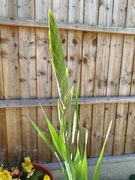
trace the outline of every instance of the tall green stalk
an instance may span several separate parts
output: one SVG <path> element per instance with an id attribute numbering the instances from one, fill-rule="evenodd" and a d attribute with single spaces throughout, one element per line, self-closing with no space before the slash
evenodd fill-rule
<path id="1" fill-rule="evenodd" d="M 41 106 L 52 140 L 53 146 L 47 137 L 39 127 L 29 118 L 29 119 L 34 127 L 38 132 L 41 137 L 51 150 L 57 158 L 60 163 L 63 173 L 65 180 L 88 180 L 88 173 L 87 156 L 86 152 L 88 137 L 88 130 L 86 126 L 85 133 L 85 143 L 82 142 L 82 133 L 79 122 L 78 117 L 78 94 L 79 84 L 76 93 L 76 98 L 74 110 L 73 121 L 71 115 L 71 107 L 74 89 L 75 87 L 69 88 L 69 77 L 68 70 L 66 67 L 60 34 L 54 18 L 50 10 L 49 13 L 49 31 L 50 51 L 52 58 L 51 62 L 56 79 L 58 88 L 59 98 L 57 105 L 58 109 L 58 114 L 60 126 L 59 132 L 57 132 L 44 112 Z M 97 168 L 96 176 L 98 176 L 100 168 Z M 100 159 L 102 161 L 103 154 L 102 152 Z M 64 163 L 64 166 L 61 162 L 61 158 Z M 98 167 L 102 164 L 98 163 Z M 104 143 L 103 150 L 105 146 Z M 84 143 L 84 148 L 83 146 Z M 97 179 L 92 179 L 95 180 Z"/>

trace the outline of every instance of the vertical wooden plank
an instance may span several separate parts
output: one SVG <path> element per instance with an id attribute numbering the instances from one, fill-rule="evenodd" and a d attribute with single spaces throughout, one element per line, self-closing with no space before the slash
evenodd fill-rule
<path id="1" fill-rule="evenodd" d="M 125 153 L 134 153 L 135 151 L 135 117 L 134 119 L 135 115 L 135 110 L 134 112 L 135 107 L 135 103 L 130 103 L 129 106 L 128 118 L 127 125 L 126 139 L 125 146 Z M 133 0 L 129 0 L 128 2 L 126 25 L 126 27 L 134 27 L 135 25 L 135 18 L 134 20 L 135 11 L 134 6 L 135 8 L 135 2 Z M 131 85 L 131 90 L 130 95 L 135 95 L 135 43 L 132 48 L 134 48 L 134 56 L 133 63 L 134 61 L 133 68 L 132 78 L 131 82 L 130 87 Z M 131 36 L 131 40 L 132 38 L 134 36 Z M 135 36 L 134 37 L 135 39 Z"/>
<path id="2" fill-rule="evenodd" d="M 44 20 L 47 21 L 48 19 L 48 9 L 51 9 L 52 3 L 51 1 L 45 0 L 36 0 L 35 3 L 35 9 L 36 19 L 40 20 Z"/>
<path id="3" fill-rule="evenodd" d="M 124 47 L 126 47 L 123 52 L 122 67 L 120 82 L 120 88 L 119 95 L 124 95 L 129 94 L 130 87 L 129 82 L 131 80 L 132 62 L 133 61 L 132 56 L 133 46 L 132 39 L 131 37 L 125 36 L 124 45 Z M 120 154 L 124 153 L 125 142 L 126 124 L 127 118 L 128 104 L 118 104 L 116 120 L 115 134 L 114 145 L 114 154 Z M 116 26 L 124 26 L 126 21 L 125 21 L 127 2 L 126 0 L 123 2 L 119 2 L 119 4 L 116 0 L 115 4 L 115 8 L 116 12 L 114 11 L 117 15 L 117 17 L 113 18 L 113 25 Z M 127 62 L 127 58 L 125 61 L 124 57 L 128 57 L 129 60 L 128 64 L 125 63 L 126 60 Z M 129 56 L 127 49 L 129 48 L 130 53 L 131 56 Z M 115 19 L 117 19 L 116 23 L 115 20 Z M 119 11 L 120 10 L 122 11 Z M 129 58 L 130 57 L 130 60 Z"/>
<path id="4" fill-rule="evenodd" d="M 85 0 L 84 11 L 84 22 L 85 22 L 91 25 L 97 25 L 98 21 L 98 14 L 99 0 L 92 0 L 94 1 L 89 0 Z"/>
<path id="5" fill-rule="evenodd" d="M 50 61 L 49 44 L 48 33 L 48 29 L 37 28 L 36 31 L 36 48 L 37 66 L 37 98 L 51 98 L 51 69 L 52 69 Z M 44 143 L 40 136 L 38 136 L 38 162 L 43 163 L 51 162 L 51 152 L 47 145 Z M 48 137 L 51 141 L 46 123 L 45 122 L 43 112 L 42 112 L 40 107 L 38 108 L 37 109 L 37 116 L 38 124 Z M 44 110 L 50 120 L 51 120 L 51 107 L 44 107 Z"/>
<path id="6" fill-rule="evenodd" d="M 20 78 L 21 98 L 23 99 L 32 98 L 36 98 L 36 68 L 35 39 L 35 30 L 36 29 L 32 28 L 19 27 L 19 52 L 20 72 Z M 29 119 L 25 116 L 28 116 L 35 121 L 36 121 L 36 108 L 23 108 L 21 109 L 22 123 L 22 132 L 23 150 L 23 156 L 29 156 L 31 157 L 33 161 L 37 161 L 37 133 L 28 120 Z"/>
<path id="7" fill-rule="evenodd" d="M 135 151 L 135 109 L 134 111 L 135 107 L 135 103 L 130 103 L 129 106 L 128 119 L 127 126 L 126 139 L 125 148 L 125 152 L 126 154 L 130 153 L 134 153 Z M 133 68 L 133 73 L 131 83 L 131 95 L 135 95 L 135 63 L 134 63 Z M 134 62 L 135 62 L 135 50 L 134 52 Z"/>
<path id="8" fill-rule="evenodd" d="M 19 52 L 20 72 L 20 85 L 21 93 L 20 95 L 22 99 L 32 98 L 36 98 L 37 94 L 36 79 L 36 54 L 35 49 L 36 51 L 35 42 L 35 30 L 36 29 L 32 28 L 19 27 Z M 23 157 L 28 156 L 30 156 L 33 161 L 37 161 L 37 133 L 28 120 L 29 119 L 25 116 L 28 116 L 36 122 L 37 115 L 36 108 L 21 108 L 22 127 L 22 131 L 23 153 Z M 20 1 L 22 0 L 18 0 L 18 18 L 29 19 L 34 19 L 35 17 L 35 1 L 31 0 L 27 1 L 27 0 Z"/>
<path id="9" fill-rule="evenodd" d="M 101 25 L 106 26 L 110 26 L 112 22 L 112 14 L 113 4 L 113 0 L 112 1 L 108 0 L 103 0 L 99 2 L 99 15 L 98 24 Z"/>
<path id="10" fill-rule="evenodd" d="M 19 71 L 18 52 L 18 29 L 15 27 L 9 27 L 3 26 L 2 29 L 1 33 L 2 47 L 2 54 L 4 77 L 4 83 L 5 99 L 11 99 L 20 98 L 19 78 Z M 20 109 L 18 108 L 13 108 L 9 109 L 6 109 L 6 115 L 7 133 L 8 153 L 8 158 L 9 162 L 17 160 L 17 161 L 21 160 L 22 156 L 22 142 L 21 137 L 22 139 L 21 132 L 21 128 Z"/>
<path id="11" fill-rule="evenodd" d="M 93 96 L 94 83 L 95 65 L 95 61 L 97 49 L 97 34 L 93 33 L 84 33 L 83 38 L 83 58 L 82 62 L 81 89 L 81 96 Z M 89 132 L 89 137 L 87 149 L 87 156 L 90 157 L 91 146 L 91 142 L 92 118 L 92 105 L 80 105 L 80 118 L 82 127 L 85 127 L 87 123 L 88 124 Z M 98 20 L 98 5 L 99 1 L 97 0 L 94 1 L 86 0 L 84 4 L 83 3 L 84 9 L 84 15 L 83 20 L 84 18 L 84 23 L 90 24 L 92 25 L 96 25 Z"/>
<path id="12" fill-rule="evenodd" d="M 93 33 L 87 32 L 88 33 L 84 33 L 83 38 L 83 49 L 82 64 L 81 81 L 81 90 L 80 94 L 82 97 L 87 96 L 93 96 L 94 83 L 95 65 L 95 61 L 97 49 L 97 33 Z M 92 110 L 92 105 L 80 105 L 80 114 L 81 126 L 85 128 L 86 124 L 88 124 L 89 134 L 87 149 L 87 156 L 90 157 L 91 141 L 91 132 Z"/>
<path id="13" fill-rule="evenodd" d="M 23 0 L 18 0 L 18 7 L 17 5 L 18 9 L 18 18 L 22 18 L 26 19 L 30 18 L 28 19 L 34 19 L 35 15 L 35 7 L 34 0 L 31 0 L 27 1 L 29 0 L 25 0 L 21 1 Z"/>
<path id="14" fill-rule="evenodd" d="M 8 8 L 7 4 L 8 0 L 1 0 L 0 5 L 1 10 L 0 11 L 0 16 L 3 17 L 8 17 Z"/>
<path id="15" fill-rule="evenodd" d="M 36 31 L 36 49 L 37 73 L 37 98 L 44 98 L 51 97 L 51 71 L 50 56 L 49 49 L 48 30 L 46 29 L 37 28 Z M 44 20 L 47 21 L 48 19 L 48 9 L 51 9 L 52 3 L 51 1 L 43 0 L 39 0 L 35 1 L 35 6 L 36 12 L 35 10 L 36 15 L 36 19 L 40 20 Z M 51 152 L 47 145 L 45 144 L 39 135 L 38 136 L 38 162 L 40 163 L 44 163 L 51 162 Z M 42 113 L 41 108 L 37 108 L 37 122 L 38 124 L 41 128 L 48 136 L 48 137 L 51 141 L 47 126 L 44 120 L 43 111 Z M 43 107 L 45 112 L 50 120 L 51 120 L 51 107 Z"/>
<path id="16" fill-rule="evenodd" d="M 126 35 L 125 34 L 124 43 L 123 54 L 121 70 L 120 81 L 119 92 L 119 96 L 129 96 L 130 92 L 131 84 L 131 79 L 133 63 L 134 47 L 134 36 Z M 117 108 L 116 123 L 115 131 L 115 135 L 114 142 L 115 140 L 114 147 L 114 154 L 122 154 L 124 153 L 125 141 L 126 130 L 128 113 L 128 104 L 126 103 L 121 103 L 123 104 L 118 104 Z"/>
<path id="17" fill-rule="evenodd" d="M 95 76 L 94 83 L 94 96 L 106 96 L 107 83 L 108 69 L 109 60 L 110 46 L 110 34 L 108 34 L 98 33 L 97 53 L 96 62 Z M 102 147 L 102 143 L 105 136 L 104 131 L 105 108 L 105 104 L 101 104 L 97 105 L 93 105 L 93 109 L 92 126 L 91 145 L 91 157 L 98 156 L 100 152 Z M 109 26 L 111 25 L 112 13 L 113 1 L 104 0 L 99 2 L 99 15 L 98 24 L 101 25 L 105 26 Z"/>
<path id="18" fill-rule="evenodd" d="M 119 85 L 120 72 L 121 64 L 122 53 L 123 43 L 123 35 L 112 35 L 111 38 L 110 54 L 109 65 L 108 79 L 107 88 L 107 96 L 116 96 L 118 95 Z M 104 137 L 106 133 L 109 126 L 111 120 L 113 121 L 112 126 L 109 138 L 108 139 L 106 151 L 106 155 L 112 155 L 113 151 L 114 132 L 115 124 L 116 112 L 117 104 L 106 104 L 105 111 L 105 115 L 104 132 Z"/>
<path id="19" fill-rule="evenodd" d="M 76 90 L 77 84 L 77 83 L 80 79 L 81 75 L 81 71 L 82 57 L 82 32 L 80 31 L 69 31 L 68 34 L 68 64 L 70 80 L 70 87 L 74 86 Z"/>
<path id="20" fill-rule="evenodd" d="M 109 60 L 110 46 L 110 35 L 101 33 L 102 34 L 98 34 L 97 48 L 96 67 L 95 71 L 94 88 L 94 96 L 105 96 L 106 94 L 107 83 L 108 69 Z M 98 105 L 93 105 L 93 112 L 92 123 L 92 127 L 91 146 L 91 157 L 98 156 L 101 150 L 102 146 L 103 134 L 104 116 L 104 104 L 100 104 Z"/>
<path id="21" fill-rule="evenodd" d="M 135 17 L 134 19 L 135 15 L 135 1 L 133 0 L 128 0 L 128 6 L 127 4 L 128 9 L 127 7 L 127 13 L 126 26 L 129 27 L 135 27 Z"/>
<path id="22" fill-rule="evenodd" d="M 114 0 L 113 15 L 112 22 L 112 26 L 119 27 L 117 26 L 123 27 L 125 26 L 127 11 L 126 13 L 127 9 L 127 0 L 120 1 L 118 0 Z"/>
<path id="23" fill-rule="evenodd" d="M 12 0 L 8 1 L 8 17 L 11 18 L 17 18 L 17 0 Z"/>
<path id="24" fill-rule="evenodd" d="M 84 19 L 83 15 L 84 11 L 84 7 L 83 9 L 84 5 L 84 1 L 82 0 L 70 0 L 69 3 L 69 8 L 68 17 L 68 21 L 71 23 L 83 23 Z"/>
<path id="25" fill-rule="evenodd" d="M 0 109 L 0 158 L 1 156 L 0 160 L 0 164 L 3 164 L 7 166 L 8 161 L 7 140 L 7 135 L 6 122 L 6 118 L 5 109 Z M 2 28 L 0 25 L 0 40 L 1 38 L 0 43 L 0 99 L 4 99 L 5 98 L 4 89 L 4 81 L 3 83 L 4 79 L 3 70 L 2 55 L 3 57 L 2 52 L 2 45 L 1 47 L 2 42 L 1 33 L 1 28 Z"/>
<path id="26" fill-rule="evenodd" d="M 111 38 L 111 48 L 109 68 L 108 78 L 107 89 L 107 96 L 111 96 L 118 95 L 119 84 L 121 63 L 121 59 L 122 55 L 121 56 L 123 44 L 122 46 L 123 41 L 123 37 L 120 35 L 112 35 Z M 106 104 L 105 110 L 105 114 L 104 133 L 104 137 L 105 137 L 110 121 L 112 120 L 113 123 L 112 126 L 110 134 L 106 147 L 105 155 L 111 155 L 114 153 L 113 150 L 115 142 L 114 141 L 115 128 L 116 116 L 116 112 L 117 104 Z M 112 15 L 112 26 L 123 26 L 125 25 L 126 9 L 127 0 L 122 1 L 118 1 L 114 0 L 113 10 Z M 114 64 L 115 62 L 115 66 Z"/>
<path id="27" fill-rule="evenodd" d="M 53 1 L 52 6 L 53 13 L 57 22 L 67 22 L 68 20 L 68 0 L 62 0 L 64 1 L 58 0 L 57 1 Z"/>

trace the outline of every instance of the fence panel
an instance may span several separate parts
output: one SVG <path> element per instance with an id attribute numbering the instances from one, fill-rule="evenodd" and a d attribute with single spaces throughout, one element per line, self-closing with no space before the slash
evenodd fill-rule
<path id="1" fill-rule="evenodd" d="M 135 65 L 135 40 L 134 0 L 117 0 L 111 1 L 105 0 L 101 1 L 97 0 L 93 1 L 89 0 L 69 0 L 57 1 L 37 0 L 33 1 L 21 0 L 1 0 L 0 26 L 0 99 L 5 104 L 3 108 L 0 108 L 0 130 L 1 134 L 0 139 L 0 152 L 1 162 L 5 164 L 13 160 L 19 160 L 24 156 L 30 156 L 33 161 L 38 161 L 41 163 L 56 161 L 50 150 L 43 142 L 32 127 L 26 116 L 30 116 L 42 129 L 50 138 L 42 112 L 38 102 L 34 105 L 22 107 L 21 105 L 22 101 L 12 103 L 13 99 L 24 100 L 31 100 L 36 99 L 46 101 L 47 106 L 43 107 L 54 127 L 59 131 L 59 124 L 56 104 L 54 98 L 58 97 L 55 78 L 51 67 L 50 58 L 47 20 L 48 22 L 48 9 L 51 9 L 56 19 L 59 23 L 62 42 L 67 66 L 69 67 L 70 85 L 74 85 L 76 90 L 78 80 L 80 80 L 80 90 L 79 94 L 81 98 L 84 98 L 79 105 L 80 121 L 83 130 L 88 122 L 89 134 L 89 138 L 87 152 L 88 157 L 94 157 L 99 155 L 107 130 L 110 120 L 114 121 L 106 148 L 105 155 L 117 155 L 127 153 L 135 153 L 135 136 L 134 109 L 135 105 L 134 101 L 128 98 L 135 95 L 135 71 L 134 73 Z M 9 104 L 2 100 L 12 100 Z M 93 97 L 93 104 L 88 100 Z M 125 99 L 120 100 L 120 97 L 125 97 Z M 11 105 L 11 108 L 4 108 Z"/>

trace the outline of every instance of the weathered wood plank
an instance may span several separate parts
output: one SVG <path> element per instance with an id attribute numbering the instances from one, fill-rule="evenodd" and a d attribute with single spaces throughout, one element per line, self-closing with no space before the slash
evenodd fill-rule
<path id="1" fill-rule="evenodd" d="M 128 0 L 127 9 L 127 13 L 126 26 L 129 27 L 135 27 L 135 17 L 134 19 L 135 15 L 135 9 L 134 11 L 135 7 L 135 1 L 133 0 Z"/>
<path id="2" fill-rule="evenodd" d="M 28 0 L 30 1 L 25 0 L 21 1 L 23 0 L 18 0 L 18 7 L 17 5 L 18 9 L 18 18 L 22 18 L 26 19 L 30 18 L 28 19 L 34 19 L 35 13 L 35 4 L 33 0 Z"/>
<path id="3" fill-rule="evenodd" d="M 19 30 L 19 48 L 20 52 L 19 56 L 20 74 L 20 79 L 21 97 L 22 99 L 31 98 L 36 98 L 36 66 L 35 39 L 35 30 L 34 28 L 30 28 L 20 27 Z M 21 110 L 22 124 L 22 132 L 23 150 L 23 156 L 29 156 L 34 160 L 32 161 L 37 161 L 37 133 L 32 126 L 28 120 L 29 119 L 25 116 L 28 116 L 36 122 L 36 108 L 22 108 Z"/>
<path id="4" fill-rule="evenodd" d="M 119 80 L 121 64 L 122 53 L 123 41 L 123 36 L 121 35 L 112 35 L 111 37 L 110 54 L 108 74 L 107 92 L 106 95 L 109 96 L 116 96 L 118 95 L 119 85 Z M 111 155 L 113 150 L 114 131 L 115 126 L 116 112 L 116 106 L 118 106 L 114 103 L 112 104 L 106 104 L 105 111 L 105 119 L 104 128 L 104 132 L 107 132 L 107 130 L 109 126 L 111 119 L 112 121 L 112 125 L 109 138 L 108 139 L 108 145 L 107 154 Z M 115 155 L 115 152 L 114 153 Z"/>
<path id="5" fill-rule="evenodd" d="M 98 10 L 99 0 L 95 0 L 93 1 L 89 0 L 85 0 L 84 9 L 85 9 L 84 12 L 84 22 L 89 24 L 92 25 L 97 25 L 98 21 Z"/>
<path id="6" fill-rule="evenodd" d="M 110 34 L 104 34 L 98 33 L 98 46 L 96 68 L 96 72 L 95 83 L 94 94 L 98 95 L 99 96 L 101 95 L 106 96 L 106 89 L 107 85 L 109 61 L 110 45 Z M 97 150 L 97 156 L 100 152 L 99 149 L 101 149 L 102 145 L 102 141 L 104 141 L 107 131 L 106 127 L 105 118 L 105 104 L 99 104 L 98 106 L 96 105 L 93 106 L 93 111 L 96 110 L 96 114 L 93 116 L 96 116 L 96 122 L 94 123 L 98 125 L 93 126 L 93 128 L 95 127 L 95 133 L 93 134 L 97 134 L 97 143 L 98 141 L 100 142 L 98 145 Z M 113 1 L 104 0 L 99 2 L 99 15 L 98 24 L 101 25 L 107 26 L 111 26 L 112 20 Z M 106 149 L 105 153 L 107 156 L 109 146 L 110 145 L 106 144 Z M 97 130 L 95 126 L 97 126 L 98 127 Z M 100 122 L 99 124 L 99 120 L 100 118 Z M 102 48 L 99 47 L 101 46 Z"/>
<path id="7" fill-rule="evenodd" d="M 134 28 L 132 27 L 122 27 L 118 26 L 116 27 L 112 27 L 100 25 L 101 26 L 95 25 L 91 25 L 84 23 L 83 24 L 79 23 L 58 23 L 58 25 L 59 29 L 72 30 L 82 31 L 97 32 L 109 33 L 124 34 L 128 34 L 130 35 L 135 34 Z M 20 19 L 8 18 L 0 17 L 0 24 L 3 25 L 16 26 L 33 27 L 41 27 L 46 28 L 48 27 L 48 23 L 44 21 L 40 21 L 27 19 Z"/>
<path id="8" fill-rule="evenodd" d="M 52 8 L 53 14 L 55 18 L 56 21 L 59 22 L 66 22 L 64 23 L 68 22 L 68 0 L 62 0 L 64 1 L 58 0 L 57 1 L 53 1 L 52 4 Z"/>
<path id="9" fill-rule="evenodd" d="M 129 108 L 127 125 L 126 139 L 125 148 L 125 153 L 134 153 L 135 151 L 135 123 L 134 119 L 135 115 L 135 103 L 131 103 L 133 104 L 129 104 Z M 133 0 L 129 0 L 128 2 L 127 11 L 128 12 L 126 22 L 126 26 L 133 27 L 135 27 L 135 18 L 134 20 L 135 13 L 134 8 L 135 4 L 134 4 L 135 2 Z M 131 90 L 130 95 L 134 95 L 135 93 L 135 82 L 134 84 L 135 80 L 135 63 L 133 65 L 133 71 L 131 83 Z M 134 45 L 134 57 L 133 62 L 135 62 L 135 44 Z"/>
<path id="10" fill-rule="evenodd" d="M 7 1 L 8 9 L 8 17 L 13 18 L 17 18 L 17 14 L 18 16 L 17 11 L 17 1 L 15 0 L 9 0 L 11 1 Z"/>
<path id="11" fill-rule="evenodd" d="M 102 0 L 99 4 L 99 13 L 98 24 L 101 25 L 107 26 L 111 26 L 112 22 L 112 13 L 113 5 L 113 1 L 107 0 Z"/>
<path id="12" fill-rule="evenodd" d="M 45 0 L 36 0 L 35 3 L 35 19 L 40 20 L 46 21 L 47 23 L 48 19 L 48 9 L 51 9 L 51 3 L 52 5 L 51 1 Z"/>
<path id="13" fill-rule="evenodd" d="M 109 60 L 110 46 L 110 35 L 102 34 L 98 35 L 97 47 L 96 66 L 95 70 L 94 89 L 94 96 L 106 96 L 107 83 L 108 69 Z M 92 140 L 91 149 L 91 155 L 92 157 L 97 156 L 99 155 L 102 147 L 103 134 L 104 128 L 103 129 L 104 123 L 104 114 L 105 104 L 94 104 L 93 107 L 92 126 L 92 133 L 91 142 Z"/>
<path id="14" fill-rule="evenodd" d="M 82 72 L 80 84 L 81 84 L 81 90 L 80 95 L 83 97 L 87 97 L 85 96 L 92 97 L 93 95 L 94 79 L 95 65 L 96 51 L 97 47 L 96 45 L 97 39 L 97 35 L 96 33 L 92 33 L 86 32 L 83 37 L 83 43 L 82 68 Z M 87 147 L 87 153 L 88 157 L 90 157 L 91 141 L 91 131 L 92 127 L 91 123 L 92 115 L 92 105 L 85 104 L 80 106 L 80 112 L 81 126 L 85 128 L 86 124 L 88 124 L 89 134 L 89 139 Z"/>
<path id="15" fill-rule="evenodd" d="M 70 0 L 69 3 L 69 7 L 68 12 L 69 10 L 68 15 L 68 22 L 73 23 L 79 23 L 77 22 L 82 23 L 83 23 L 83 14 L 84 8 L 83 10 L 84 5 L 84 1 L 82 0 L 78 1 L 74 0 Z"/>
<path id="16" fill-rule="evenodd" d="M 123 1 L 115 0 L 114 0 L 113 15 L 112 22 L 112 26 L 117 27 L 123 27 L 125 26 L 127 11 L 127 0 L 121 0 Z"/>
<path id="17" fill-rule="evenodd" d="M 4 84 L 5 99 L 12 99 L 16 98 L 16 99 L 20 98 L 19 78 L 18 73 L 19 75 L 19 71 L 18 52 L 18 28 L 15 27 L 11 29 L 11 28 L 3 26 L 1 30 L 2 56 L 3 64 Z M 11 108 L 13 109 L 6 109 L 6 118 L 7 134 L 8 154 L 8 161 L 10 162 L 15 160 L 19 161 L 21 159 L 22 155 L 22 150 L 21 145 L 22 147 L 21 134 L 21 124 L 20 113 L 20 109 L 16 108 Z M 14 140 L 13 142 L 13 138 L 14 136 Z"/>
<path id="18" fill-rule="evenodd" d="M 8 158 L 7 140 L 7 133 L 6 122 L 6 118 L 5 109 L 0 109 L 0 158 L 1 156 L 0 160 L 0 164 L 3 164 L 7 166 Z M 2 43 L 0 43 L 0 98 L 1 100 L 5 98 L 4 88 L 4 84 L 3 79 L 4 81 L 3 69 L 2 54 Z M 1 28 L 2 28 L 0 25 L 0 39 L 1 37 Z"/>
<path id="19" fill-rule="evenodd" d="M 122 96 L 126 96 L 130 95 L 131 81 L 133 69 L 133 65 L 134 49 L 134 36 L 127 36 L 127 34 L 124 38 L 124 42 L 123 53 L 121 70 L 119 86 L 119 95 Z M 116 119 L 115 132 L 115 141 L 114 148 L 115 154 L 123 154 L 125 150 L 125 140 L 127 123 L 128 111 L 128 104 L 126 103 L 122 104 L 118 104 L 117 109 Z"/>
<path id="20" fill-rule="evenodd" d="M 39 29 L 36 29 L 36 48 L 37 74 L 37 98 L 51 98 L 51 70 L 52 72 L 51 68 L 49 48 L 48 31 L 48 29 L 45 29 L 47 30 L 40 28 L 42 29 L 37 28 Z M 47 145 L 44 142 L 38 134 L 38 162 L 41 163 L 45 163 L 51 162 L 51 152 Z M 43 130 L 46 135 L 48 135 L 48 140 L 49 138 L 51 142 L 51 140 L 47 126 L 46 122 L 44 120 L 44 116 L 42 111 L 40 107 L 38 108 L 37 109 L 37 123 L 39 127 Z M 49 119 L 51 120 L 51 107 L 44 107 L 44 110 Z M 46 152 L 46 153 L 43 152 L 47 151 Z"/>

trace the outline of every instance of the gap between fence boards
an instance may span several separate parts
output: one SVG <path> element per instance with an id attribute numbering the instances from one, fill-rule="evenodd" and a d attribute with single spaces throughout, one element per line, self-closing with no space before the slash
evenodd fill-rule
<path id="1" fill-rule="evenodd" d="M 57 104 L 57 98 L 44 98 L 40 99 L 20 99 L 4 100 L 0 100 L 0 108 L 5 108 L 22 107 L 30 107 L 47 106 L 56 106 Z M 79 104 L 86 105 L 90 104 L 94 104 L 111 103 L 134 103 L 135 101 L 135 96 L 118 96 L 114 97 L 81 97 L 77 100 L 79 100 Z M 72 104 L 75 104 L 75 98 L 73 98 Z"/>

